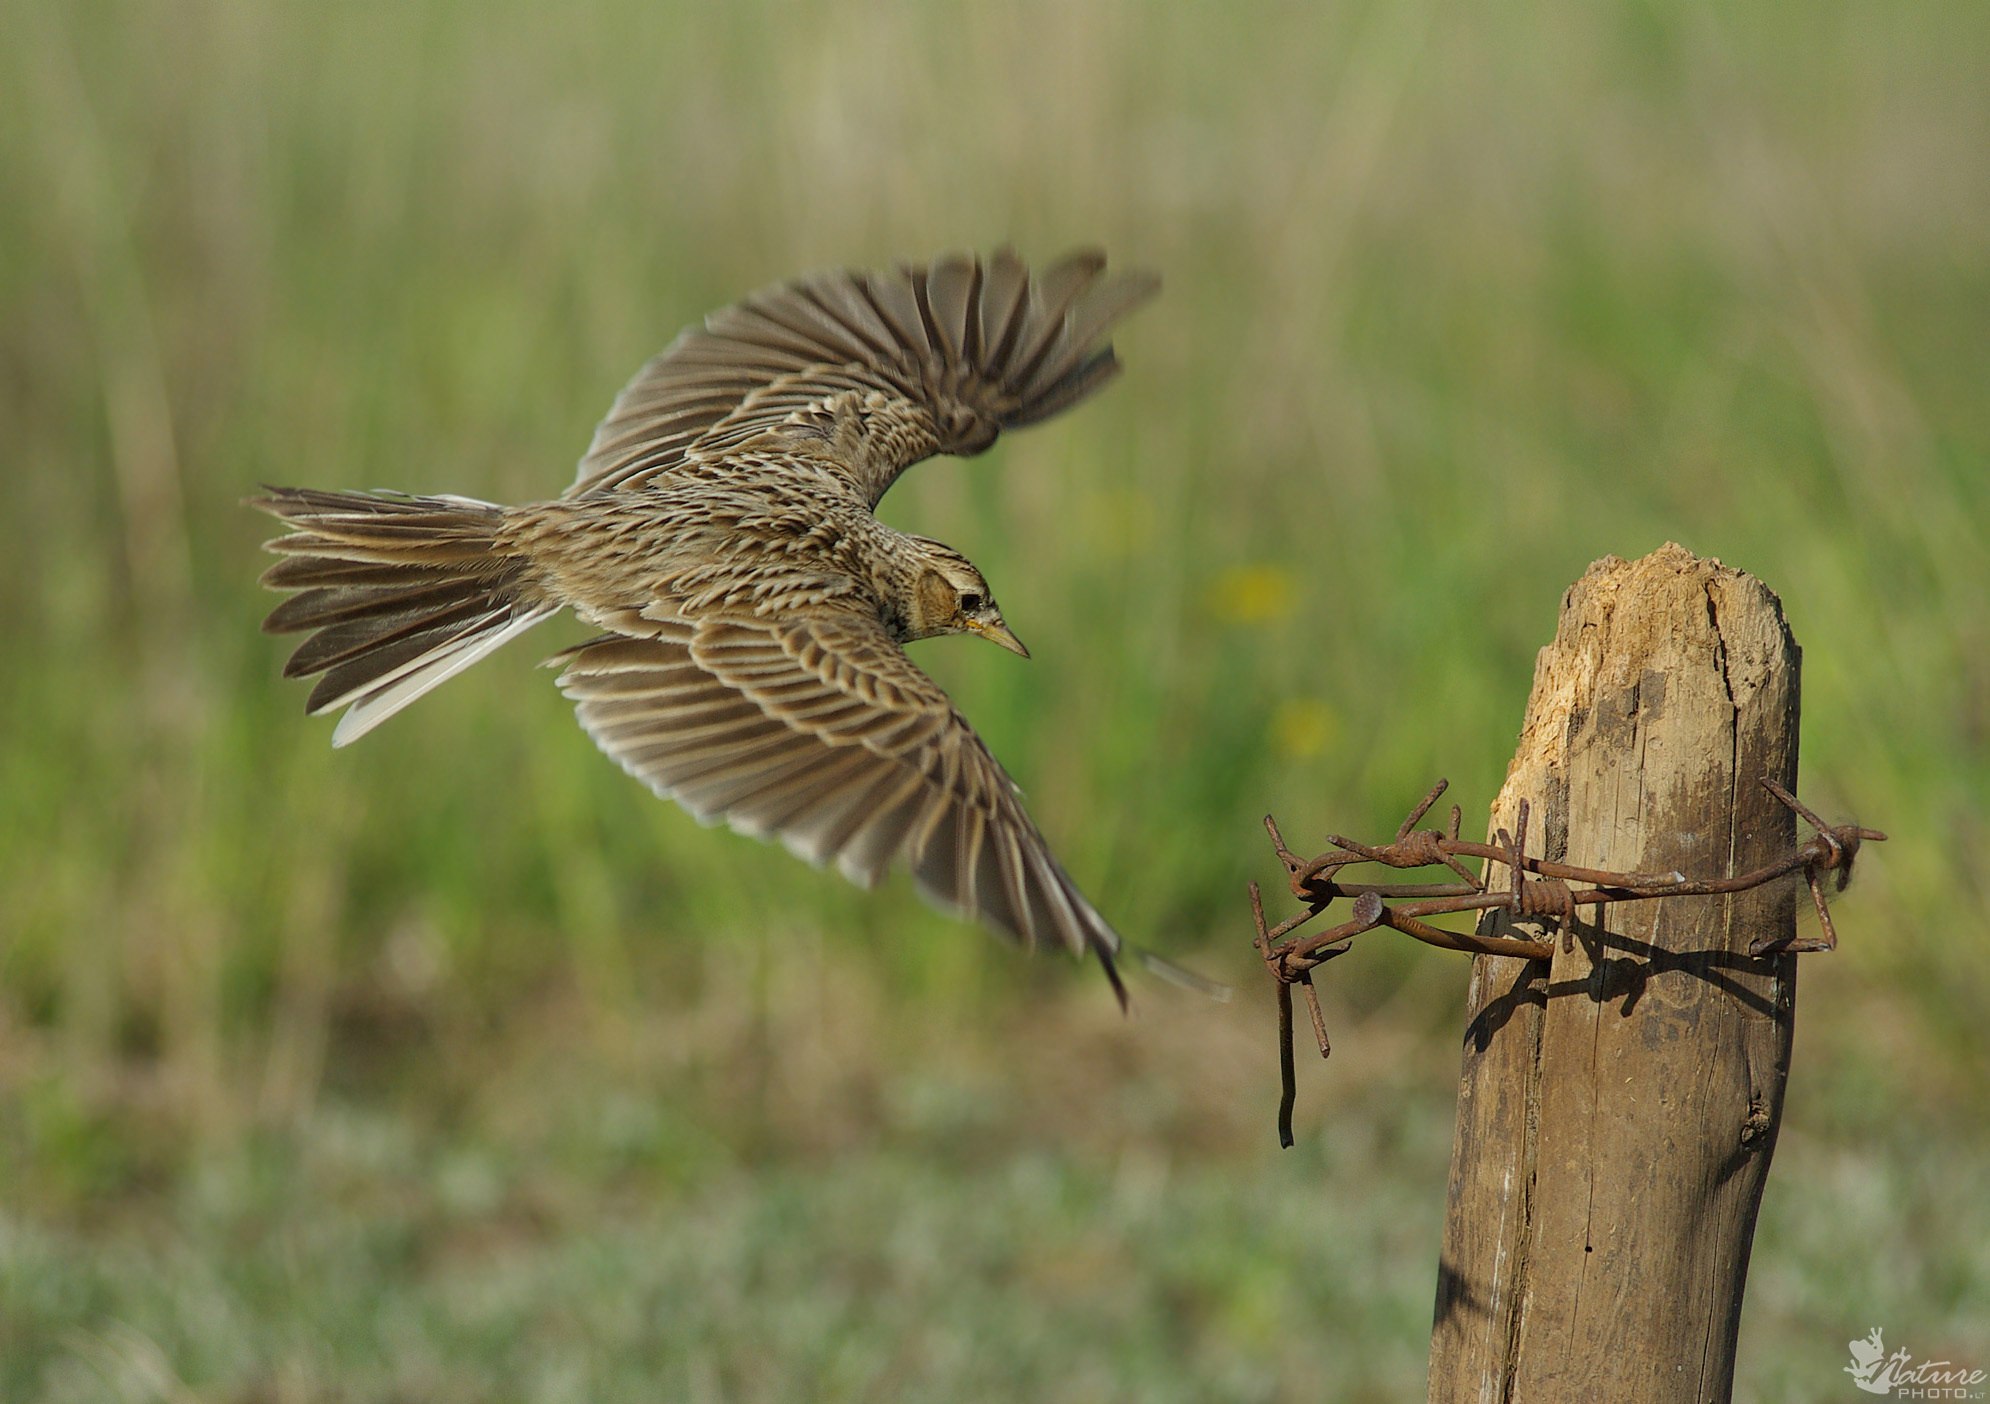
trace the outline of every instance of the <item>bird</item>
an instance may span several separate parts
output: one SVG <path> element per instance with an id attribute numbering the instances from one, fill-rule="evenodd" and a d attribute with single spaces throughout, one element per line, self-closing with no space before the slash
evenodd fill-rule
<path id="1" fill-rule="evenodd" d="M 933 455 L 977 456 L 1007 430 L 1042 421 L 1093 395 L 1120 370 L 1107 333 L 1159 290 L 1151 272 L 1109 272 L 1102 251 L 1080 249 L 1034 272 L 1006 245 L 987 257 L 956 253 L 887 270 L 822 272 L 761 290 L 687 327 L 620 390 L 561 495 L 515 507 L 459 496 L 266 487 L 247 503 L 284 523 L 261 583 L 290 594 L 264 620 L 265 633 L 306 633 L 283 669 L 285 677 L 318 677 L 306 705 L 310 715 L 342 712 L 332 743 L 342 747 L 537 624 L 567 609 L 600 632 L 550 659 L 586 733 L 623 768 L 709 826 L 722 822 L 870 887 L 901 862 L 929 902 L 1021 944 L 1095 957 L 1123 1009 L 1129 998 L 1115 960 L 1127 954 L 1174 980 L 1217 995 L 1222 989 L 1123 941 L 1070 878 L 1023 807 L 1018 789 L 946 692 L 908 657 L 904 645 L 937 636 L 971 634 L 1027 658 L 982 571 L 953 547 L 881 523 L 875 507 L 904 470 Z"/>

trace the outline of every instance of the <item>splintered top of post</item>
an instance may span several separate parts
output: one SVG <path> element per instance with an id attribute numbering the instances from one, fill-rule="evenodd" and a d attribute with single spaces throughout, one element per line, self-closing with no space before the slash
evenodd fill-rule
<path id="1" fill-rule="evenodd" d="M 1548 820 L 1540 835 L 1553 846 L 1566 840 L 1564 807 L 1552 802 L 1567 774 L 1570 747 L 1599 740 L 1595 728 L 1621 726 L 1636 715 L 1655 725 L 1667 706 L 1668 679 L 1686 675 L 1705 679 L 1703 702 L 1728 715 L 1724 726 L 1731 731 L 1737 714 L 1763 706 L 1793 706 L 1801 652 L 1788 628 L 1779 597 L 1757 578 L 1669 542 L 1635 562 L 1609 555 L 1598 560 L 1566 591 L 1554 640 L 1540 651 L 1519 742 L 1497 810 L 1510 814 L 1520 799 L 1531 799 Z M 1673 782 L 1690 783 L 1693 757 L 1663 757 Z M 1792 784 L 1794 777 L 1772 768 L 1757 771 Z M 1700 759 L 1717 765 L 1720 756 L 1710 753 Z M 1545 856 L 1562 859 L 1565 852 L 1544 850 Z"/>

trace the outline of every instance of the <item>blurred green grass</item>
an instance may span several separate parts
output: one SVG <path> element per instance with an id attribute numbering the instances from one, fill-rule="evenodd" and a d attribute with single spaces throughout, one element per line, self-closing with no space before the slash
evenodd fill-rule
<path id="1" fill-rule="evenodd" d="M 783 1398 L 814 1371 L 850 1398 L 887 1391 L 909 1369 L 945 1398 L 1000 1392 L 988 1355 L 958 1344 L 1012 1268 L 972 1248 L 984 1203 L 1017 1213 L 1030 1174 L 1074 1197 L 1015 1250 L 1052 1254 L 1110 1206 L 1120 1165 L 1177 1166 L 1098 1280 L 1057 1297 L 1138 1363 L 1115 1385 L 1068 1324 L 1019 1315 L 992 1332 L 1030 1397 L 1145 1397 L 1170 1361 L 1223 1397 L 1396 1397 L 1418 1377 L 1460 969 L 1406 950 L 1335 968 L 1346 1038 L 1422 1050 L 1419 1116 L 1328 1088 L 1322 1146 L 1404 1135 L 1334 1172 L 1388 1215 L 1424 1213 L 1422 1238 L 1340 1248 L 1278 1239 L 1273 1194 L 1327 1173 L 1266 1154 L 1262 1009 L 1191 1012 L 1157 991 L 1123 1028 L 1091 976 L 1014 957 L 891 890 L 865 896 L 655 803 L 595 754 L 526 647 L 335 757 L 257 631 L 260 522 L 235 504 L 258 481 L 455 491 L 520 501 L 556 491 L 615 387 L 684 321 L 775 277 L 1011 240 L 1039 259 L 1081 241 L 1163 271 L 1167 293 L 1119 339 L 1127 376 L 1074 417 L 906 479 L 885 515 L 961 546 L 987 570 L 1036 664 L 939 642 L 919 650 L 1015 772 L 1068 865 L 1125 932 L 1242 982 L 1239 886 L 1266 867 L 1255 821 L 1270 808 L 1297 834 L 1385 828 L 1441 772 L 1470 810 L 1492 796 L 1559 593 L 1593 557 L 1678 540 L 1768 580 L 1805 646 L 1805 796 L 1894 832 L 1840 906 L 1846 949 L 1806 965 L 1790 1128 L 1766 1212 L 1743 1366 L 1759 1392 L 1811 1393 L 1873 1317 L 1931 1352 L 1990 1364 L 1990 1266 L 1957 1230 L 1985 1153 L 1990 837 L 1990 237 L 1990 18 L 1976 5 L 1457 7 L 818 6 L 248 6 L 8 6 L 0 21 L 0 427 L 13 489 L 0 544 L 0 1178 L 17 1189 L 0 1224 L 0 1393 L 76 1398 L 159 1355 L 200 1398 L 428 1397 L 437 1378 L 492 1378 L 538 1398 L 611 1390 L 618 1374 L 533 1376 L 516 1322 L 637 1291 L 651 1317 L 572 1338 L 643 1369 L 669 1351 L 670 1274 L 773 1273 L 761 1312 L 824 1310 L 799 1278 L 871 1281 L 833 1225 L 921 1215 L 935 1242 L 970 1234 L 958 1301 L 915 1273 L 866 1350 L 907 1333 L 933 1355 L 832 1370 L 836 1320 L 756 1363 L 758 1333 L 716 1311 L 669 1361 L 689 1396 Z M 523 1221 L 504 1195 L 466 1214 L 506 1264 L 500 1304 L 464 1308 L 434 1264 L 458 1162 L 544 1156 L 542 1119 L 623 1097 L 657 1120 L 633 1180 L 599 1146 L 558 1170 Z M 420 1149 L 373 1182 L 408 1226 L 398 1248 L 315 1217 L 321 1147 L 354 1133 Z M 1175 1226 L 1203 1251 L 1271 1254 L 1223 1311 L 1169 1317 Z M 637 1240 L 680 1262 L 675 1214 L 737 1225 L 731 1266 L 640 1268 L 619 1236 L 626 1197 Z M 930 1132 L 903 1104 L 935 1057 L 962 1079 L 932 1096 L 972 1125 Z M 1335 1295 L 1370 1277 L 1398 1294 L 1384 1321 L 1342 1320 Z M 1055 1035 L 1104 1063 L 1056 1097 Z M 956 1133 L 981 1149 L 972 1163 L 931 1159 Z M 1295 1329 L 1341 1353 L 1316 1375 Z M 264 1312 L 259 1272 L 297 1296 Z M 1857 1253 L 1815 1232 L 1864 1225 Z M 842 1070 L 795 1072 L 785 1047 Z M 1191 1037 L 1237 1056 L 1179 1057 Z"/>

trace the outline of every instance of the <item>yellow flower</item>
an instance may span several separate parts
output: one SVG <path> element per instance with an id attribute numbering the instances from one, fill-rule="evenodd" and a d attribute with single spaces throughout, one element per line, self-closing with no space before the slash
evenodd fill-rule
<path id="1" fill-rule="evenodd" d="M 1279 565 L 1247 565 L 1228 568 L 1214 581 L 1209 594 L 1209 605 L 1219 617 L 1232 623 L 1266 624 L 1284 620 L 1295 608 L 1294 592 L 1297 582 L 1293 572 Z"/>
<path id="2" fill-rule="evenodd" d="M 1312 758 L 1323 753 L 1338 739 L 1341 728 L 1339 714 L 1326 703 L 1310 698 L 1288 698 L 1277 707 L 1272 720 L 1272 736 L 1277 750 L 1286 757 L 1298 759 Z"/>

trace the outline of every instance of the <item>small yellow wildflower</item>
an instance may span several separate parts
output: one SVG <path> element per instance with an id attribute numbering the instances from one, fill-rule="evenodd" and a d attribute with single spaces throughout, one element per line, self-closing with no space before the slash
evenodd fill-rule
<path id="1" fill-rule="evenodd" d="M 1288 698 L 1279 705 L 1272 718 L 1272 737 L 1277 750 L 1287 758 L 1308 759 L 1322 754 L 1340 737 L 1341 725 L 1338 713 L 1326 703 L 1308 697 Z"/>
<path id="2" fill-rule="evenodd" d="M 1294 597 L 1297 581 L 1293 572 L 1281 566 L 1255 564 L 1228 568 L 1213 581 L 1209 596 L 1209 605 L 1219 617 L 1229 622 L 1252 624 L 1267 624 L 1277 622 L 1289 616 L 1297 605 Z"/>

